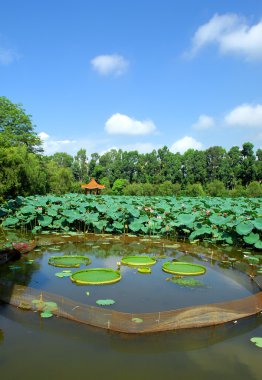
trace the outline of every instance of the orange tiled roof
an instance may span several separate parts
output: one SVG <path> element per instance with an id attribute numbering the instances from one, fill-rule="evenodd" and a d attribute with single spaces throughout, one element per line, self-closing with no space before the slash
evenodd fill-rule
<path id="1" fill-rule="evenodd" d="M 92 178 L 90 182 L 87 184 L 83 184 L 82 183 L 81 188 L 86 189 L 91 189 L 89 190 L 96 189 L 103 189 L 106 187 L 103 185 L 101 185 L 96 182 L 94 178 Z"/>

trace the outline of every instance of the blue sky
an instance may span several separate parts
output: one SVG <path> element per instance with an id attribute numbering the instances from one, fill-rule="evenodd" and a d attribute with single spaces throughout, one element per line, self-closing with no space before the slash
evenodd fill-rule
<path id="1" fill-rule="evenodd" d="M 102 153 L 111 148 L 149 152 L 165 145 L 171 150 L 183 153 L 187 148 L 204 149 L 217 144 L 228 149 L 235 145 L 241 146 L 246 141 L 252 142 L 257 150 L 262 144 L 262 0 L 222 0 L 218 1 L 202 0 L 125 0 L 63 0 L 49 1 L 14 0 L 1 4 L 0 17 L 0 96 L 5 96 L 15 103 L 22 103 L 27 113 L 31 114 L 33 123 L 44 142 L 46 154 L 64 151 L 73 155 L 81 148 L 86 148 L 88 156 L 94 152 Z"/>

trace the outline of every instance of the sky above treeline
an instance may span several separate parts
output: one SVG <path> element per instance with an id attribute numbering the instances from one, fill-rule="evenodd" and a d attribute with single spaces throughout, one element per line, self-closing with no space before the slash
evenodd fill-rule
<path id="1" fill-rule="evenodd" d="M 199 150 L 218 145 L 228 149 L 233 146 L 239 146 L 248 141 L 252 142 L 257 150 L 262 144 L 262 0 L 222 0 L 218 1 L 202 0 L 89 0 L 47 0 L 43 1 L 27 0 L 13 0 L 0 3 L 0 96 L 5 96 L 14 103 L 22 103 L 27 113 L 32 115 L 32 120 L 37 132 L 43 140 L 46 154 L 52 154 L 63 151 L 73 155 L 81 148 L 86 149 L 88 157 L 93 152 L 102 153 L 112 148 L 127 150 L 137 150 L 141 153 L 150 152 L 166 145 L 171 151 L 183 153 L 190 148 Z"/>

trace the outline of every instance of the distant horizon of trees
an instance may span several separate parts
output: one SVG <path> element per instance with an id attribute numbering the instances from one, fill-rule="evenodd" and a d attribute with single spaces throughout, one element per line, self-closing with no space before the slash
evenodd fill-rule
<path id="1" fill-rule="evenodd" d="M 86 149 L 80 149 L 74 157 L 65 152 L 59 152 L 49 156 L 44 155 L 41 141 L 35 132 L 30 115 L 27 115 L 21 104 L 14 104 L 5 97 L 0 97 L 0 200 L 14 197 L 18 195 L 43 195 L 48 193 L 63 194 L 69 192 L 81 192 L 81 184 L 88 182 L 93 177 L 106 187 L 102 194 L 127 195 L 179 195 L 198 196 L 204 195 L 217 196 L 242 196 L 257 197 L 262 196 L 262 148 L 254 152 L 254 145 L 246 141 L 241 148 L 234 146 L 227 150 L 220 146 L 214 146 L 204 150 L 189 149 L 183 154 L 171 152 L 166 146 L 145 154 L 135 151 L 124 151 L 120 149 L 114 149 L 102 154 L 92 153 L 88 161 Z"/>

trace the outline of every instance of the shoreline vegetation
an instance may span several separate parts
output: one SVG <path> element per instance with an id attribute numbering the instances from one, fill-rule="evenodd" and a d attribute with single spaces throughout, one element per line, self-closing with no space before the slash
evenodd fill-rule
<path id="1" fill-rule="evenodd" d="M 162 196 L 191 196 L 195 197 L 207 195 L 217 197 L 262 197 L 262 148 L 255 151 L 252 143 L 248 142 L 244 143 L 241 148 L 234 146 L 227 151 L 220 146 L 214 146 L 202 151 L 190 149 L 183 154 L 172 152 L 166 147 L 143 154 L 136 151 L 124 151 L 120 149 L 113 149 L 102 154 L 88 152 L 84 149 L 80 149 L 74 157 L 62 151 L 51 156 L 44 155 L 41 140 L 37 135 L 30 116 L 25 111 L 20 104 L 14 104 L 5 97 L 0 97 L 0 202 L 20 196 L 55 194 L 60 195 L 68 193 L 81 193 L 81 184 L 87 183 L 93 177 L 105 187 L 102 194 L 107 195 Z"/>

